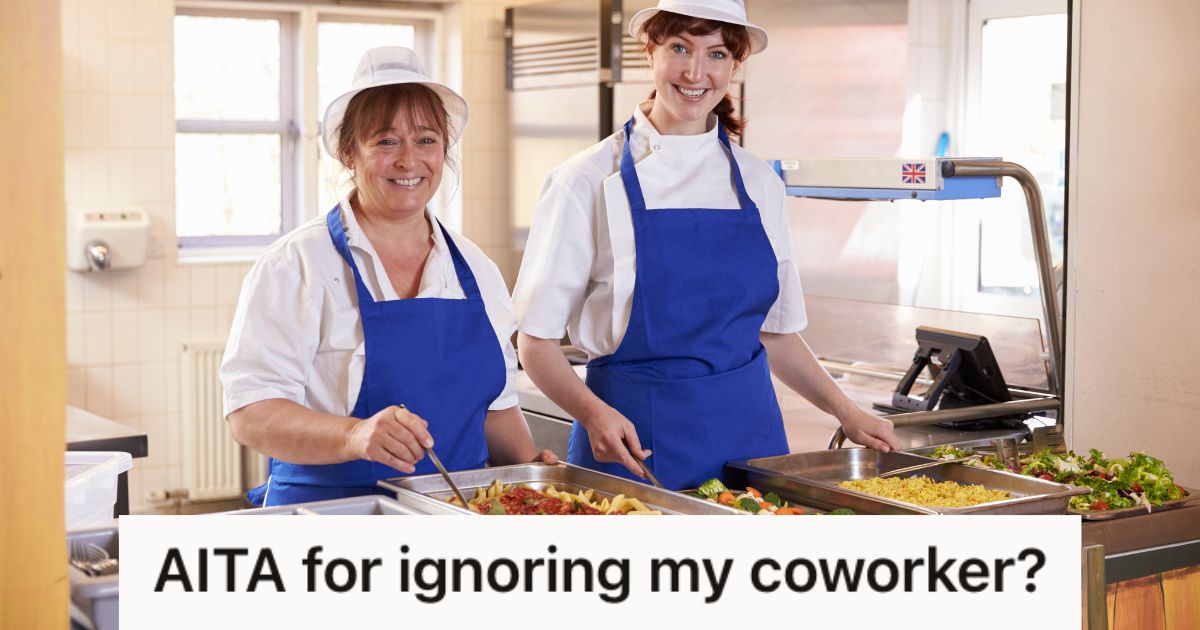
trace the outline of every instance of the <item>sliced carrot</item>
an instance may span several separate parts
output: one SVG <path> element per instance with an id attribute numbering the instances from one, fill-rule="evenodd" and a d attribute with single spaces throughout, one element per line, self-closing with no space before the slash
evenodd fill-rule
<path id="1" fill-rule="evenodd" d="M 719 494 L 718 499 L 718 503 L 725 505 L 732 505 L 734 502 L 734 497 L 733 493 L 728 491 L 724 491 Z"/>
<path id="2" fill-rule="evenodd" d="M 778 515 L 791 515 L 796 513 L 792 508 L 788 508 L 784 507 L 786 508 L 781 508 L 777 509 L 774 513 Z"/>
<path id="3" fill-rule="evenodd" d="M 747 487 L 746 492 L 750 494 L 756 498 L 762 498 L 762 493 L 755 489 L 751 487 Z"/>

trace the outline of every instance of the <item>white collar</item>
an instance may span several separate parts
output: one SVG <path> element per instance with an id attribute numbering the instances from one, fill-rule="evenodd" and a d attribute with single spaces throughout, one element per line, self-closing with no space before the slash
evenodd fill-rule
<path id="1" fill-rule="evenodd" d="M 376 256 L 375 249 L 358 222 L 348 197 L 342 200 L 340 206 L 348 245 L 356 248 L 374 257 Z M 438 220 L 428 206 L 424 210 L 425 217 L 431 226 L 431 236 L 433 243 L 433 251 L 438 255 L 448 254 L 448 248 Z"/>
<path id="2" fill-rule="evenodd" d="M 452 263 L 452 258 L 438 219 L 427 205 L 424 213 L 431 226 L 431 236 L 433 243 L 420 284 L 417 297 L 429 297 L 432 293 L 457 282 L 457 276 Z M 394 300 L 399 298 L 390 282 L 386 278 L 386 272 L 380 263 L 375 249 L 358 222 L 347 196 L 341 203 L 340 208 L 342 212 L 343 224 L 348 245 L 358 250 L 365 257 L 364 261 L 374 269 L 372 276 L 379 276 L 379 286 L 384 300 Z"/>
<path id="3" fill-rule="evenodd" d="M 642 136 L 652 152 L 660 152 L 671 157 L 683 157 L 696 156 L 697 152 L 714 142 L 718 141 L 717 118 L 716 114 L 709 114 L 707 122 L 707 129 L 703 134 L 687 135 L 662 135 L 648 119 L 648 113 L 653 106 L 654 100 L 646 100 L 639 104 L 634 110 L 634 137 Z"/>

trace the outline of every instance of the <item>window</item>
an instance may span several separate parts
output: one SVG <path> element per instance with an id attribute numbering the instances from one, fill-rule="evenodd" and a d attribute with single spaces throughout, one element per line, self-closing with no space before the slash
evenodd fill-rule
<path id="1" fill-rule="evenodd" d="M 437 12 L 286 5 L 268 12 L 235 10 L 198 3 L 180 4 L 175 16 L 176 232 L 180 248 L 261 247 L 336 204 L 349 189 L 350 177 L 337 161 L 325 154 L 320 141 L 320 122 L 327 104 L 348 88 L 359 58 L 365 50 L 382 44 L 414 47 L 434 78 L 441 74 L 434 53 L 439 21 Z"/>
<path id="2" fill-rule="evenodd" d="M 971 0 L 947 21 L 944 65 L 947 69 L 950 156 L 998 158 L 1021 165 L 1033 174 L 1040 188 L 1053 266 L 1061 264 L 1064 252 L 1067 41 L 1067 0 Z M 904 221 L 912 221 L 909 232 L 931 242 L 928 252 L 912 246 L 905 252 L 912 272 L 912 301 L 914 306 L 1043 320 L 1039 274 L 1024 192 L 1015 180 L 1004 178 L 999 199 L 941 201 L 930 210 L 917 210 Z"/>
<path id="3" fill-rule="evenodd" d="M 975 0 L 968 13 L 968 49 L 965 154 L 997 156 L 1025 167 L 1035 176 L 1041 190 L 1054 266 L 1061 264 L 1063 256 L 1066 129 L 1065 95 L 1068 26 L 1065 0 Z M 973 237 L 975 261 L 962 261 L 961 285 L 975 289 L 963 309 L 1035 317 L 1041 312 L 1038 274 L 1024 193 L 1016 183 L 1006 180 L 1000 199 L 971 204 L 977 211 Z"/>
<path id="4" fill-rule="evenodd" d="M 1068 26 L 1065 13 L 990 19 L 981 28 L 979 133 L 981 143 L 991 147 L 993 152 L 1026 167 L 1038 180 L 1042 193 L 1054 264 L 1061 263 L 1063 254 L 1066 132 L 1065 110 L 1066 55 Z M 980 242 L 979 286 L 984 291 L 1033 293 L 1038 283 L 1024 198 L 1017 186 L 1005 190 L 1003 210 L 982 216 L 981 231 L 990 235 Z"/>
<path id="5" fill-rule="evenodd" d="M 299 136 L 295 127 L 295 99 L 289 98 L 293 59 L 291 37 L 294 29 L 287 15 L 245 14 L 237 17 L 195 13 L 176 15 L 174 24 L 176 93 L 176 229 L 181 246 L 266 243 L 294 227 L 297 218 L 289 192 L 294 190 L 296 162 L 284 156 L 291 156 Z"/>

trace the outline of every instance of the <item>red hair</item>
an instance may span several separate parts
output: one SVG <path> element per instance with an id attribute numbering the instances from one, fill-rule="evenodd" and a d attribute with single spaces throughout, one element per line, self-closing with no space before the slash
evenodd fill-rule
<path id="1" fill-rule="evenodd" d="M 659 11 L 645 22 L 643 29 L 647 36 L 646 52 L 651 54 L 656 47 L 661 45 L 670 37 L 685 33 L 695 36 L 703 36 L 719 31 L 724 44 L 729 50 L 735 61 L 742 62 L 748 57 L 751 51 L 751 39 L 745 27 L 724 22 L 683 15 L 667 11 Z M 733 100 L 727 93 L 713 110 L 719 121 L 729 135 L 741 135 L 747 122 L 733 113 Z"/>

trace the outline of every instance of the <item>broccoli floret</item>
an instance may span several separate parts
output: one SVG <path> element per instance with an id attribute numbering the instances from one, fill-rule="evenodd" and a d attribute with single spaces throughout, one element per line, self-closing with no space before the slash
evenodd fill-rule
<path id="1" fill-rule="evenodd" d="M 856 515 L 856 512 L 848 508 L 841 507 L 832 510 L 827 513 L 830 515 Z"/>
<path id="2" fill-rule="evenodd" d="M 754 499 L 749 497 L 742 497 L 737 503 L 737 507 L 751 513 L 758 513 L 762 509 Z"/>
<path id="3" fill-rule="evenodd" d="M 782 507 L 783 502 L 779 496 L 772 492 L 769 492 L 763 496 L 763 500 L 769 503 L 771 503 L 777 507 Z"/>
<path id="4" fill-rule="evenodd" d="M 722 492 L 727 491 L 726 486 L 717 478 L 712 478 L 701 484 L 697 491 L 700 496 L 707 498 L 716 497 Z"/>

